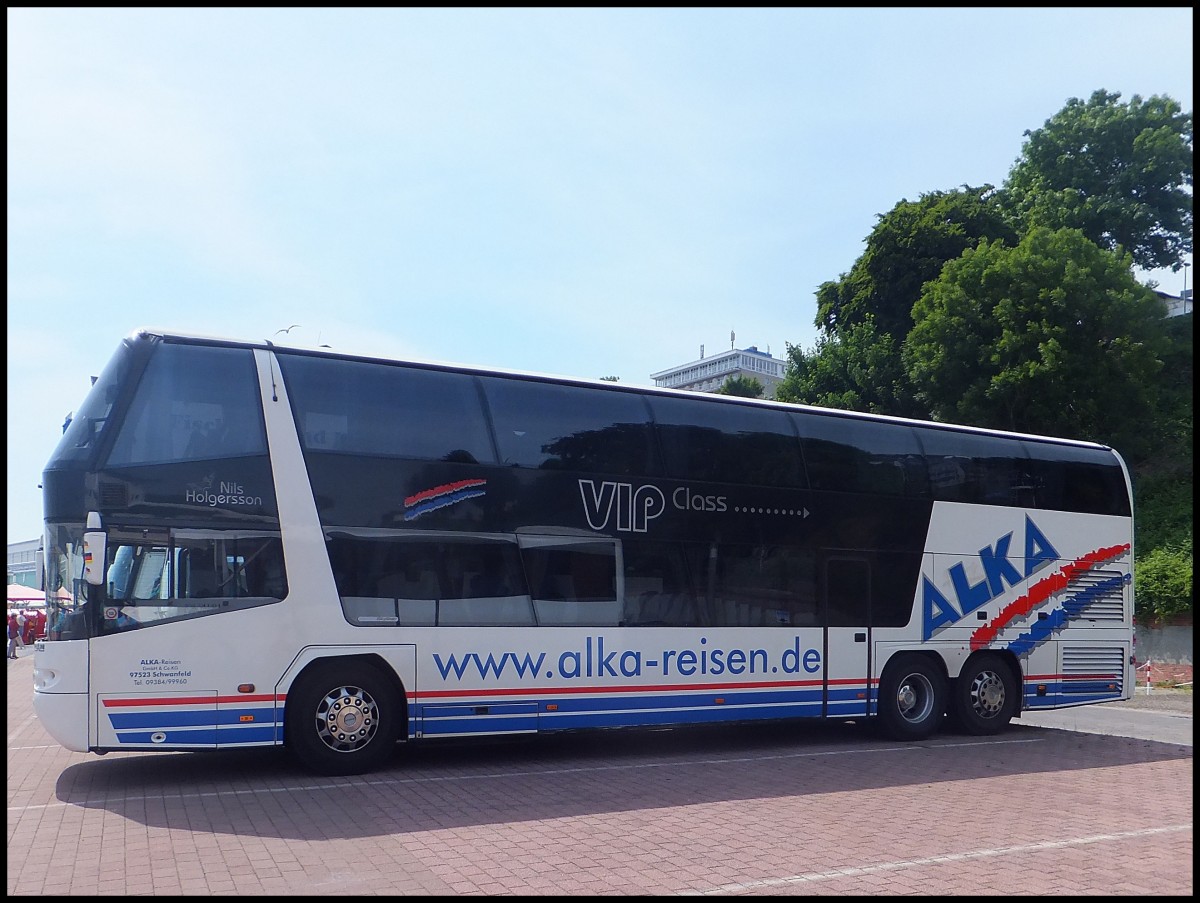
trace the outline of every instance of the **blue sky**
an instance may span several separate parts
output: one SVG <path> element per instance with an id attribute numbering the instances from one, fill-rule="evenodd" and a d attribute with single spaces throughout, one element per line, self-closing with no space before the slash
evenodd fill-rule
<path id="1" fill-rule="evenodd" d="M 231 9 L 8 9 L 8 542 L 34 538 L 41 530 L 40 476 L 64 422 L 124 335 L 144 325 L 260 340 L 293 323 L 292 345 L 328 344 L 345 352 L 451 361 L 652 385 L 651 373 L 730 347 L 755 345 L 783 358 L 787 344 L 813 346 L 816 286 L 849 270 L 879 215 L 926 192 L 1003 181 L 1021 150 L 1024 130 L 1039 128 L 1071 99 L 1102 89 L 1132 95 L 1166 94 L 1193 110 L 1193 9 L 596 9 L 587 10 Z M 1177 295 L 1184 273 L 1147 274 Z"/>

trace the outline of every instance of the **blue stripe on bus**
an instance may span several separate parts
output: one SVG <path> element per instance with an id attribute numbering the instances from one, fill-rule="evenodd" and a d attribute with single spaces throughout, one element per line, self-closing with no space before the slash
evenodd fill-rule
<path id="1" fill-rule="evenodd" d="M 497 713 L 503 705 L 527 705 L 537 701 L 544 712 L 547 706 L 557 706 L 559 711 L 591 711 L 600 708 L 653 708 L 719 705 L 718 698 L 728 705 L 749 704 L 753 705 L 795 701 L 821 702 L 823 688 L 816 686 L 793 689 L 720 690 L 707 688 L 699 692 L 677 693 L 645 693 L 629 694 L 628 690 L 617 688 L 606 688 L 605 692 L 592 695 L 540 695 L 534 700 L 507 700 L 498 703 L 493 695 L 482 698 L 469 698 L 465 695 L 453 702 L 440 701 L 435 704 L 418 704 L 426 713 L 435 708 L 450 707 L 461 714 L 477 706 Z M 831 689 L 829 695 L 830 701 L 864 703 L 865 686 Z"/>
<path id="2" fill-rule="evenodd" d="M 1069 691 L 1075 687 L 1096 688 L 1105 690 L 1114 689 L 1119 691 L 1123 684 L 1123 677 L 1118 675 L 1084 678 L 1060 678 L 1056 679 L 1034 678 L 1026 678 L 1024 682 L 1026 692 L 1035 691 L 1039 687 L 1044 687 L 1058 691 Z"/>
<path id="3" fill-rule="evenodd" d="M 719 691 L 663 695 L 613 696 L 572 696 L 539 700 L 544 712 L 547 705 L 557 705 L 557 712 L 582 712 L 617 709 L 628 710 L 674 708 L 679 709 L 719 705 L 714 700 L 723 699 L 725 707 L 746 704 L 765 704 L 795 701 L 820 704 L 822 693 L 820 686 L 801 690 Z M 480 701 L 479 705 L 488 704 Z"/>
<path id="4" fill-rule="evenodd" d="M 634 712 L 626 711 L 579 713 L 540 713 L 539 728 L 549 730 L 594 727 L 629 727 L 643 725 L 696 724 L 716 722 L 811 717 L 820 717 L 821 711 L 820 703 L 796 703 L 761 707 L 712 706 L 689 710 L 642 711 Z"/>
<path id="5" fill-rule="evenodd" d="M 865 686 L 832 689 L 827 707 L 823 706 L 823 689 L 819 686 L 800 689 L 648 695 L 576 696 L 540 698 L 540 711 L 519 712 L 520 704 L 498 704 L 492 699 L 459 699 L 456 705 L 414 705 L 418 717 L 410 718 L 410 725 L 425 737 L 601 727 L 625 727 L 786 718 L 853 717 L 866 715 Z"/>
<path id="6" fill-rule="evenodd" d="M 498 703 L 491 701 L 475 703 L 460 703 L 451 705 L 441 704 L 426 704 L 420 707 L 424 718 L 485 716 L 492 716 L 536 713 L 537 704 L 533 702 L 515 703 Z"/>
<path id="7" fill-rule="evenodd" d="M 1060 696 L 1056 698 L 1046 697 L 1027 698 L 1027 710 L 1033 711 L 1047 709 L 1068 708 L 1089 703 L 1109 702 L 1121 699 L 1120 695 L 1111 693 L 1103 695 L 1073 695 L 1064 697 Z"/>
<path id="8" fill-rule="evenodd" d="M 280 735 L 275 724 L 258 724 L 251 727 L 245 727 L 239 726 L 235 729 L 227 728 L 223 729 L 218 728 L 216 732 L 217 742 L 222 747 L 241 744 L 251 744 L 274 743 L 278 740 Z"/>
<path id="9" fill-rule="evenodd" d="M 1063 682 L 1061 689 L 1061 693 L 1073 696 L 1081 694 L 1120 695 L 1121 681 L 1117 680 L 1092 680 Z"/>
<path id="10" fill-rule="evenodd" d="M 470 734 L 529 733 L 537 732 L 539 726 L 536 713 L 525 716 L 491 718 L 485 717 L 469 718 L 425 719 L 422 728 L 423 736 L 458 736 Z"/>
<path id="11" fill-rule="evenodd" d="M 224 724 L 236 725 L 249 723 L 276 724 L 276 712 L 275 708 L 255 709 L 251 708 L 233 709 L 209 709 L 196 710 L 158 710 L 134 712 L 108 712 L 111 725 L 115 729 L 192 726 Z M 253 718 L 253 722 L 242 721 L 243 716 Z"/>
<path id="12" fill-rule="evenodd" d="M 623 688 L 608 688 L 607 692 L 594 695 L 539 696 L 536 702 L 544 713 L 550 705 L 559 712 L 583 712 L 614 709 L 631 710 L 672 708 L 683 709 L 696 707 L 754 705 L 800 702 L 820 705 L 824 693 L 820 686 L 798 689 L 780 689 L 741 691 L 706 690 L 698 692 L 633 695 Z M 465 694 L 452 702 L 424 703 L 411 702 L 412 706 L 427 716 L 445 714 L 463 716 L 472 714 L 473 709 L 480 710 L 475 714 L 499 714 L 510 713 L 532 704 L 534 700 L 507 700 L 499 703 L 494 696 L 472 698 Z M 866 686 L 831 688 L 829 695 L 829 704 L 864 706 L 866 701 Z M 519 696 L 519 691 L 513 691 L 513 696 Z"/>
<path id="13" fill-rule="evenodd" d="M 573 712 L 543 712 L 523 717 L 426 719 L 422 723 L 423 737 L 453 736 L 561 730 L 591 728 L 697 724 L 736 720 L 741 721 L 789 718 L 820 717 L 820 703 L 797 703 L 791 704 L 749 707 L 713 706 L 688 710 L 672 709 L 657 711 L 640 710 Z"/>
<path id="14" fill-rule="evenodd" d="M 120 743 L 146 745 L 160 747 L 176 745 L 215 746 L 217 742 L 215 726 L 206 729 L 188 730 L 144 731 L 117 731 L 117 737 Z M 156 743 L 152 738 L 161 734 L 161 739 Z"/>
<path id="15" fill-rule="evenodd" d="M 135 728 L 160 728 L 208 725 L 215 728 L 215 710 L 209 709 L 197 711 L 164 711 L 117 713 L 110 713 L 109 717 L 112 727 L 117 730 Z"/>
<path id="16" fill-rule="evenodd" d="M 1100 678 L 1027 681 L 1024 690 L 1024 701 L 1027 709 L 1051 709 L 1065 704 L 1076 705 L 1093 702 L 1100 702 L 1117 700 L 1123 697 L 1123 679 L 1116 676 L 1109 679 Z M 1039 694 L 1038 687 L 1045 689 Z"/>
<path id="17" fill-rule="evenodd" d="M 419 731 L 425 736 L 528 732 L 575 728 L 702 723 L 779 718 L 853 717 L 865 715 L 864 685 L 831 687 L 827 704 L 823 703 L 823 689 L 819 685 L 795 689 L 758 690 L 723 692 L 708 689 L 685 694 L 623 695 L 624 690 L 610 690 L 614 695 L 542 697 L 534 701 L 459 698 L 450 703 L 409 705 L 409 734 Z M 176 711 L 157 709 L 151 711 L 107 713 L 121 744 L 223 746 L 251 743 L 275 743 L 281 738 L 283 709 L 270 706 Z M 166 734 L 166 739 L 157 744 L 150 741 L 153 734 Z M 248 716 L 257 719 L 252 723 L 240 720 Z"/>
<path id="18" fill-rule="evenodd" d="M 141 745 L 157 747 L 185 746 L 200 746 L 211 747 L 219 744 L 224 747 L 233 745 L 274 743 L 276 739 L 275 725 L 262 725 L 246 729 L 218 731 L 215 726 L 204 729 L 184 730 L 169 730 L 118 731 L 116 735 L 119 742 L 123 745 Z M 162 738 L 156 743 L 152 738 L 160 734 Z"/>

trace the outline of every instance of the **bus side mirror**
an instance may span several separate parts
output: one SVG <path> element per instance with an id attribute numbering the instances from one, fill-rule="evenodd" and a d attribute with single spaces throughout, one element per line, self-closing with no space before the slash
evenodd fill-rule
<path id="1" fill-rule="evenodd" d="M 84 563 L 84 577 L 88 584 L 98 586 L 105 582 L 106 534 L 102 531 L 89 531 L 84 533 L 84 547 L 83 551 Z"/>

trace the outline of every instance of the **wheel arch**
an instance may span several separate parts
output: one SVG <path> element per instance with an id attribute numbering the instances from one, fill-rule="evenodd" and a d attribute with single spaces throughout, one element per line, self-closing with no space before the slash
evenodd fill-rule
<path id="1" fill-rule="evenodd" d="M 948 684 L 951 678 L 945 658 L 938 650 L 930 648 L 912 647 L 902 646 L 889 651 L 887 656 L 878 669 L 880 680 L 889 668 L 897 667 L 900 661 L 911 656 L 923 658 L 934 664 L 940 671 L 943 678 Z"/>
<path id="2" fill-rule="evenodd" d="M 957 683 L 963 672 L 980 657 L 987 655 L 996 657 L 1007 666 L 1019 695 L 1024 683 L 1024 674 L 1018 657 L 1011 650 L 1004 648 L 989 648 L 985 647 L 971 652 L 962 662 L 957 674 L 950 679 Z"/>
<path id="3" fill-rule="evenodd" d="M 277 695 L 284 697 L 285 712 L 290 700 L 289 691 L 301 676 L 322 668 L 340 666 L 348 668 L 367 667 L 377 672 L 394 690 L 401 706 L 400 723 L 406 726 L 398 740 L 407 740 L 409 736 L 409 701 L 405 680 L 398 671 L 392 655 L 386 655 L 378 650 L 351 650 L 309 647 L 301 652 L 286 670 L 276 687 Z"/>
<path id="4" fill-rule="evenodd" d="M 949 686 L 957 682 L 963 671 L 967 669 L 968 665 L 981 656 L 990 654 L 998 657 L 1008 666 L 1015 685 L 1019 691 L 1023 686 L 1024 673 L 1018 658 L 1011 650 L 1004 648 L 984 648 L 975 650 L 960 658 L 952 654 L 948 656 L 939 648 L 901 646 L 888 651 L 887 658 L 881 662 L 878 673 L 881 679 L 885 670 L 902 657 L 911 655 L 924 657 L 935 663 L 940 669 Z"/>

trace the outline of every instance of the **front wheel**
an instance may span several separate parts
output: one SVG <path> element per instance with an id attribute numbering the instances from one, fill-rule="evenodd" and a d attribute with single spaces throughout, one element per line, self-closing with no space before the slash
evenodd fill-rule
<path id="1" fill-rule="evenodd" d="M 297 679 L 288 693 L 285 724 L 285 739 L 288 749 L 306 767 L 324 775 L 346 775 L 361 774 L 379 767 L 393 753 L 402 715 L 398 695 L 389 680 L 375 668 L 359 663 L 332 661 L 313 665 Z"/>
<path id="2" fill-rule="evenodd" d="M 928 739 L 937 729 L 946 709 L 946 684 L 940 669 L 925 656 L 907 654 L 898 657 L 886 667 L 879 686 L 879 718 L 886 732 L 894 739 L 904 741 Z"/>
<path id="3" fill-rule="evenodd" d="M 1018 703 L 1018 692 L 1012 669 L 999 655 L 984 653 L 971 659 L 963 669 L 955 684 L 951 702 L 951 714 L 956 727 L 966 733 L 974 735 L 990 735 L 998 733 L 1006 727 L 1015 713 Z"/>

